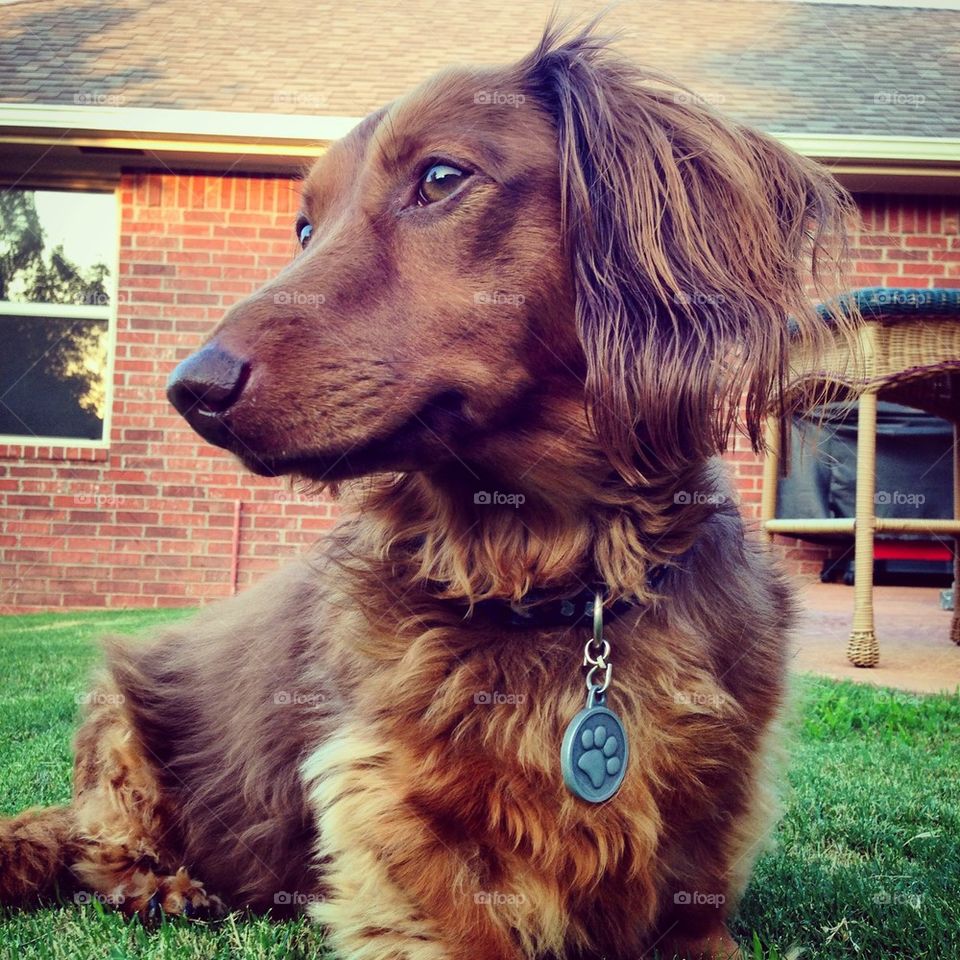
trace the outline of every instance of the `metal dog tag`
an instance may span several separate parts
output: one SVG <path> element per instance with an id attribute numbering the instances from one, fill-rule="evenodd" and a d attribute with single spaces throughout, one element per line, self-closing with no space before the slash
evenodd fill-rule
<path id="1" fill-rule="evenodd" d="M 628 760 L 628 743 L 625 728 L 617 715 L 604 705 L 605 696 L 595 688 L 590 688 L 585 709 L 576 714 L 566 729 L 561 748 L 561 764 L 564 781 L 569 790 L 580 799 L 593 803 L 601 803 L 615 795 L 622 785 Z"/>

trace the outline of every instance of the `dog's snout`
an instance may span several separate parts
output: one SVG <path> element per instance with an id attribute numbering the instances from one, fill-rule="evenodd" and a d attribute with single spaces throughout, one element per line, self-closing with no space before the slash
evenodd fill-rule
<path id="1" fill-rule="evenodd" d="M 167 396 L 173 406 L 198 430 L 197 420 L 223 413 L 234 404 L 241 394 L 249 374 L 249 363 L 231 354 L 216 344 L 209 344 L 184 360 L 173 371 L 167 385 Z"/>

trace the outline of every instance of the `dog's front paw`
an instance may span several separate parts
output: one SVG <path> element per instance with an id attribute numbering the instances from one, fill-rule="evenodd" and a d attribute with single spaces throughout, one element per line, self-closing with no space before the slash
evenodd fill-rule
<path id="1" fill-rule="evenodd" d="M 183 916 L 190 919 L 216 920 L 222 918 L 228 912 L 222 900 L 214 895 L 207 893 L 203 885 L 191 879 L 185 868 L 181 867 L 176 874 L 157 878 L 157 886 L 149 898 L 141 897 L 133 905 L 129 912 L 137 914 L 146 923 L 152 924 L 160 922 L 163 916 Z"/>

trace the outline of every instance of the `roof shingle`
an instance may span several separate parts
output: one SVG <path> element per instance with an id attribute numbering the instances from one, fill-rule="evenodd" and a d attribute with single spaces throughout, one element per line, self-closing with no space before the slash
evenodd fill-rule
<path id="1" fill-rule="evenodd" d="M 202 6 L 189 0 L 30 0 L 0 8 L 0 102 L 77 104 L 317 115 L 360 116 L 401 94 L 439 68 L 455 62 L 502 63 L 519 57 L 535 43 L 553 4 L 551 0 L 477 0 L 459 9 L 416 0 L 357 0 L 353 3 L 234 0 L 231 4 Z M 632 0 L 609 13 L 607 27 L 624 31 L 620 47 L 639 62 L 666 71 L 731 114 L 764 129 L 784 132 L 960 137 L 960 11 L 732 0 Z M 582 19 L 606 5 L 591 0 L 560 6 Z"/>

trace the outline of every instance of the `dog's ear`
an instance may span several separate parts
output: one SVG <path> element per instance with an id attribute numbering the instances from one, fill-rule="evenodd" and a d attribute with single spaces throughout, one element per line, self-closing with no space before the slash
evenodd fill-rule
<path id="1" fill-rule="evenodd" d="M 761 134 L 738 125 L 662 76 L 640 71 L 616 55 L 589 29 L 566 42 L 550 27 L 537 50 L 519 65 L 520 81 L 553 121 L 558 137 L 563 226 L 575 284 L 577 328 L 586 357 L 588 413 L 602 445 L 621 474 L 632 482 L 722 451 L 739 416 L 756 449 L 762 445 L 762 420 L 770 408 L 782 410 L 791 336 L 808 349 L 825 344 L 827 327 L 812 305 L 836 286 L 850 199 L 825 170 Z"/>

